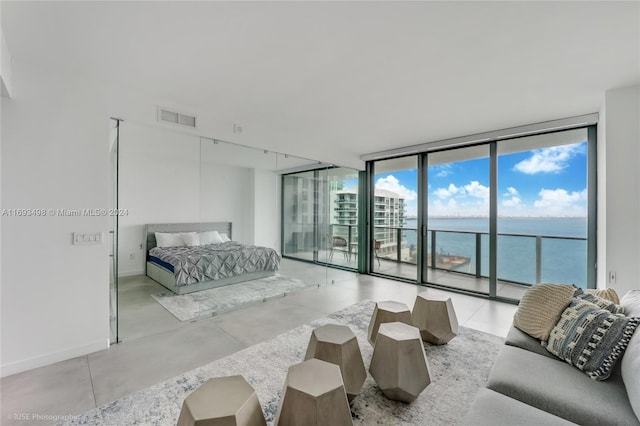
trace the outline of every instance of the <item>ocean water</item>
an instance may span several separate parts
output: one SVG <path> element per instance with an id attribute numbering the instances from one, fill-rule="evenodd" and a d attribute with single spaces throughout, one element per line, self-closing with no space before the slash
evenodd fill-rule
<path id="1" fill-rule="evenodd" d="M 498 218 L 498 279 L 531 284 L 536 283 L 536 261 L 540 262 L 541 272 L 541 282 L 571 283 L 581 287 L 586 287 L 586 278 L 587 244 L 586 240 L 587 228 L 586 218 Z M 459 268 L 459 272 L 476 273 L 476 233 L 481 233 L 481 247 L 480 261 L 481 275 L 488 276 L 489 266 L 489 223 L 487 218 L 438 218 L 429 220 L 428 229 L 436 231 L 436 253 L 468 257 L 471 262 Z M 417 231 L 406 229 L 403 237 L 408 247 L 417 245 Z M 540 259 L 536 260 L 536 236 L 541 236 L 541 250 Z M 417 223 L 415 219 L 409 219 L 406 228 L 416 228 Z M 429 233 L 428 250 L 431 253 L 431 233 Z"/>

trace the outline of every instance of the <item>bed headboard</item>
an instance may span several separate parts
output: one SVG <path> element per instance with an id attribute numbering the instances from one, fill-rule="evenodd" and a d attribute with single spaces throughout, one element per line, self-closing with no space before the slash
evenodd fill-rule
<path id="1" fill-rule="evenodd" d="M 146 253 L 152 248 L 156 247 L 156 243 L 155 232 L 179 233 L 180 232 L 196 232 L 217 231 L 220 233 L 226 233 L 232 239 L 232 222 L 204 222 L 202 223 L 188 223 L 146 224 L 145 227 Z"/>

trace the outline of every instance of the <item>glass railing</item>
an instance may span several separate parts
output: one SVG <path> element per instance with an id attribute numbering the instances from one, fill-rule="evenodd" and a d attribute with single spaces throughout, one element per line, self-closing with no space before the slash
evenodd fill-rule
<path id="1" fill-rule="evenodd" d="M 529 285 L 544 282 L 572 283 L 584 288 L 586 284 L 587 239 L 582 237 L 499 233 L 497 237 L 497 280 L 518 284 Z M 426 238 L 427 251 L 426 258 L 427 267 L 470 275 L 479 278 L 489 278 L 489 233 L 483 232 L 444 230 L 428 230 Z M 375 225 L 374 230 L 374 255 L 377 259 L 417 265 L 417 228 L 383 226 Z M 348 244 L 342 249 L 352 255 L 357 255 L 358 237 L 356 224 L 345 225 L 333 224 L 331 228 L 331 235 L 342 237 Z"/>
<path id="2" fill-rule="evenodd" d="M 586 284 L 587 239 L 582 237 L 499 233 L 497 237 L 497 278 L 502 281 L 528 285 L 544 282 L 573 283 L 583 288 Z M 484 232 L 455 231 L 451 230 L 428 230 L 427 235 L 427 248 L 426 263 L 429 268 L 456 272 L 482 278 L 489 278 L 489 234 Z M 417 264 L 417 232 L 416 228 L 374 226 L 375 239 L 379 241 L 377 253 L 378 258 L 398 262 Z"/>

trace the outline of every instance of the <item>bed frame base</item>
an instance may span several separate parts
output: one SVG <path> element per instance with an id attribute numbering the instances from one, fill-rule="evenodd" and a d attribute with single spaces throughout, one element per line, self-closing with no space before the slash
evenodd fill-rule
<path id="1" fill-rule="evenodd" d="M 158 265 L 151 262 L 147 262 L 147 269 L 146 274 L 151 278 L 176 294 L 185 294 L 224 286 L 241 282 L 268 277 L 275 275 L 275 271 L 260 271 L 222 279 L 205 281 L 177 287 L 174 273 Z"/>

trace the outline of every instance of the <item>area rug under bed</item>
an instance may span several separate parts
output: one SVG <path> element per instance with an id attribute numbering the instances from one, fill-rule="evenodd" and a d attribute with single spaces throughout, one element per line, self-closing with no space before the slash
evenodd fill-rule
<path id="1" fill-rule="evenodd" d="M 273 339 L 250 347 L 226 357 L 99 407 L 73 419 L 69 425 L 131 425 L 135 424 L 154 425 L 175 425 L 185 397 L 211 377 L 241 375 L 255 388 L 269 426 L 274 422 L 288 367 L 303 360 L 311 331 L 315 328 L 328 323 L 348 325 L 357 336 L 367 370 L 371 362 L 372 349 L 366 338 L 369 320 L 374 308 L 374 302 L 362 302 L 323 318 L 294 329 Z M 360 395 L 353 402 L 351 407 L 354 425 L 446 425 L 459 424 L 479 389 L 484 386 L 491 368 L 503 342 L 502 338 L 460 326 L 460 334 L 445 346 L 434 346 L 424 343 L 430 368 L 432 382 L 411 405 L 388 400 L 379 389 L 369 374 Z"/>
<path id="2" fill-rule="evenodd" d="M 250 304 L 263 302 L 267 300 L 282 297 L 293 292 L 320 286 L 319 284 L 309 283 L 292 277 L 276 274 L 276 275 L 264 278 L 232 284 L 225 286 L 182 295 L 178 295 L 170 291 L 151 295 L 152 297 L 180 321 L 188 321 L 206 318 L 241 308 Z"/>

